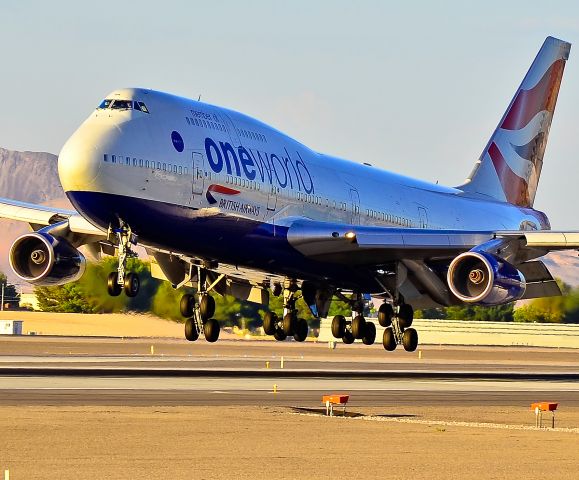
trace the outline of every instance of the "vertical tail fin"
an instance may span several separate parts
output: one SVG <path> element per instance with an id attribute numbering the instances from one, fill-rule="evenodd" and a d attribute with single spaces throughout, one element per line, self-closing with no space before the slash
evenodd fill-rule
<path id="1" fill-rule="evenodd" d="M 571 44 L 552 37 L 547 37 L 535 59 L 466 182 L 458 188 L 470 193 L 482 194 L 498 200 L 525 207 L 532 207 L 536 193 L 543 162 L 544 153 L 565 64 L 570 52 Z"/>

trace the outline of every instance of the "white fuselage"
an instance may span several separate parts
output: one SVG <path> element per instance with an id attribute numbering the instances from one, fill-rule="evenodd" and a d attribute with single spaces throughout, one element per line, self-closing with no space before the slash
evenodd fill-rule
<path id="1" fill-rule="evenodd" d="M 96 109 L 63 148 L 59 160 L 59 173 L 65 192 L 93 192 L 187 207 L 199 216 L 210 217 L 217 214 L 282 226 L 296 216 L 321 221 L 355 224 L 437 229 L 513 230 L 533 228 L 548 228 L 548 221 L 541 212 L 467 194 L 460 190 L 424 182 L 369 166 L 317 153 L 277 130 L 248 116 L 201 102 L 143 89 L 129 89 L 116 91 L 107 98 L 139 100 L 145 103 L 149 113 L 133 109 Z M 81 213 L 102 227 L 103 219 L 95 218 L 81 206 Z"/>

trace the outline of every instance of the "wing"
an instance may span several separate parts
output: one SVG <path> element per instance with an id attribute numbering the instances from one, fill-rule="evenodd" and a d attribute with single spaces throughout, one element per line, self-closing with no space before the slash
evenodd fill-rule
<path id="1" fill-rule="evenodd" d="M 316 260 L 353 265 L 373 265 L 407 259 L 430 260 L 452 258 L 456 255 L 497 239 L 502 241 L 504 250 L 508 245 L 510 262 L 518 263 L 543 256 L 551 251 L 562 250 L 579 249 L 579 232 L 543 231 L 488 231 L 438 230 L 347 225 L 300 220 L 291 224 L 288 230 L 288 242 L 305 256 Z"/>
<path id="2" fill-rule="evenodd" d="M 107 234 L 90 223 L 77 212 L 73 210 L 60 209 L 8 199 L 0 198 L 0 218 L 4 218 L 24 222 L 29 224 L 34 231 L 53 224 L 58 229 L 59 235 L 69 239 L 74 246 L 80 246 L 85 244 L 97 242 L 106 238 Z"/>
<path id="3" fill-rule="evenodd" d="M 395 274 L 404 278 L 396 280 L 409 298 L 418 298 L 426 294 L 438 304 L 447 305 L 453 302 L 444 278 L 451 262 L 459 255 L 467 251 L 485 252 L 512 264 L 523 274 L 526 281 L 526 290 L 523 298 L 531 298 L 560 295 L 560 289 L 543 262 L 536 259 L 556 250 L 579 249 L 579 232 L 543 231 L 485 231 L 439 230 L 382 227 L 333 224 L 298 219 L 290 225 L 287 234 L 289 243 L 303 255 L 313 260 L 367 268 L 373 271 L 380 271 L 396 269 Z"/>

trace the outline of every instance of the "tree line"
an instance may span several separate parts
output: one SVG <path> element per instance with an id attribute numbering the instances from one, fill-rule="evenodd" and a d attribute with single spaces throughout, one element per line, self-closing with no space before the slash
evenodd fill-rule
<path id="1" fill-rule="evenodd" d="M 107 277 L 110 272 L 116 270 L 117 262 L 114 257 L 107 257 L 99 262 L 88 263 L 85 273 L 79 281 L 60 286 L 34 288 L 40 310 L 55 312 L 84 313 L 149 312 L 162 318 L 178 321 L 184 321 L 179 311 L 179 300 L 184 293 L 193 293 L 195 289 L 187 288 L 173 289 L 169 283 L 152 278 L 149 263 L 135 258 L 128 261 L 128 270 L 138 274 L 141 281 L 140 294 L 133 298 L 122 295 L 115 297 L 109 296 L 107 290 Z M 473 306 L 467 305 L 425 309 L 415 311 L 415 318 L 486 321 L 505 321 L 551 323 L 579 323 L 579 287 L 572 287 L 558 280 L 563 296 L 538 299 L 492 307 Z M 261 324 L 261 319 L 265 311 L 261 306 L 248 302 L 240 301 L 230 296 L 215 295 L 216 305 L 215 317 L 225 326 L 236 325 L 243 328 L 253 329 Z M 339 314 L 350 316 L 349 306 L 335 297 L 328 317 Z M 268 309 L 281 316 L 283 311 L 283 297 L 270 295 L 270 304 Z M 13 304 L 18 298 L 15 287 L 6 282 L 6 276 L 0 272 L 0 281 L 6 284 L 5 295 Z M 299 316 L 308 319 L 312 316 L 303 300 L 299 299 L 297 303 Z M 317 325 L 309 323 L 314 329 Z"/>

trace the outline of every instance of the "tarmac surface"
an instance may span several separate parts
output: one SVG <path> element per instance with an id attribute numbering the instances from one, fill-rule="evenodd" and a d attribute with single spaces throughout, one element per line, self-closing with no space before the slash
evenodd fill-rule
<path id="1" fill-rule="evenodd" d="M 408 402 L 414 405 L 518 405 L 534 401 L 538 398 L 558 398 L 567 405 L 579 407 L 579 354 L 572 350 L 541 349 L 520 347 L 512 348 L 422 347 L 420 352 L 385 352 L 381 346 L 343 345 L 331 350 L 327 344 L 255 341 L 224 341 L 211 344 L 201 341 L 191 343 L 179 340 L 47 337 L 1 337 L 0 342 L 0 405 L 227 405 L 282 406 L 319 407 L 321 395 L 331 392 L 349 392 L 354 406 L 377 406 Z"/>

